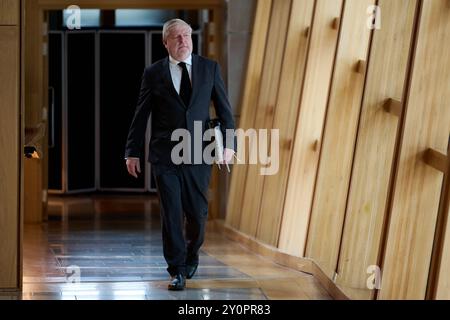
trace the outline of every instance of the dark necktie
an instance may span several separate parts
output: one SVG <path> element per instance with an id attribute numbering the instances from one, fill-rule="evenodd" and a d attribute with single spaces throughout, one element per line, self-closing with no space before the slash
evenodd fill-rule
<path id="1" fill-rule="evenodd" d="M 178 65 L 182 68 L 182 75 L 181 80 L 180 93 L 179 94 L 186 107 L 188 107 L 190 101 L 192 89 L 188 71 L 186 65 L 186 63 L 182 62 L 181 61 Z"/>

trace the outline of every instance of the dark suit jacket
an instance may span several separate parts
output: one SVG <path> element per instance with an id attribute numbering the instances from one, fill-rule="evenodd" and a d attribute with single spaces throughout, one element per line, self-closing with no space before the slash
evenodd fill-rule
<path id="1" fill-rule="evenodd" d="M 145 69 L 142 79 L 141 89 L 135 114 L 129 130 L 128 139 L 126 144 L 125 157 L 140 157 L 143 151 L 144 139 L 147 124 L 150 113 L 152 113 L 150 150 L 148 159 L 151 163 L 166 164 L 172 163 L 171 158 L 172 148 L 180 142 L 171 141 L 172 132 L 176 129 L 181 128 L 188 129 L 193 140 L 194 134 L 194 121 L 202 121 L 202 134 L 207 128 L 207 123 L 210 119 L 209 108 L 212 99 L 217 115 L 220 120 L 223 133 L 225 140 L 225 130 L 235 128 L 232 112 L 226 93 L 219 66 L 215 61 L 192 54 L 192 94 L 189 106 L 185 106 L 182 100 L 173 85 L 169 67 L 169 58 L 162 59 Z M 235 150 L 236 139 L 233 139 L 232 145 L 226 145 L 224 140 L 225 147 Z M 203 144 L 203 149 L 209 142 Z"/>

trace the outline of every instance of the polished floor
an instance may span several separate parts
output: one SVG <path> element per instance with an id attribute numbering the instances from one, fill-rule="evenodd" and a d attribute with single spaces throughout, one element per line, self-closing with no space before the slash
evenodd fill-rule
<path id="1" fill-rule="evenodd" d="M 62 197 L 53 196 L 49 201 L 49 221 L 40 225 L 26 225 L 24 229 L 24 280 L 23 293 L 16 295 L 0 293 L 0 299 L 67 299 L 72 300 L 85 299 L 94 300 L 98 299 L 113 300 L 117 299 L 136 300 L 146 299 L 159 300 L 243 300 L 290 299 L 302 300 L 319 299 L 331 299 L 331 297 L 315 278 L 311 275 L 286 268 L 254 254 L 241 245 L 226 238 L 209 225 L 207 231 L 206 240 L 201 252 L 199 268 L 195 277 L 187 282 L 187 289 L 179 292 L 167 291 L 168 276 L 162 250 L 158 201 L 156 197 L 148 196 L 112 196 Z"/>

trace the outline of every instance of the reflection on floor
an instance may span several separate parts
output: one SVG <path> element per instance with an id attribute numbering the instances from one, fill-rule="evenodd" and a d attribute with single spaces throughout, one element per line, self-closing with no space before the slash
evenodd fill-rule
<path id="1" fill-rule="evenodd" d="M 162 250 L 158 201 L 156 197 L 148 196 L 96 196 L 94 197 L 52 197 L 49 202 L 49 221 L 41 225 L 26 225 L 24 231 L 24 284 L 23 293 L 19 296 L 1 294 L 0 299 L 18 298 L 27 299 L 123 299 L 131 300 L 140 299 L 156 299 L 160 300 L 185 299 L 243 300 L 252 299 L 331 299 L 331 297 L 313 276 L 280 266 L 254 254 L 235 242 L 230 241 L 209 226 L 205 243 L 201 253 L 199 269 L 195 277 L 187 282 L 187 289 L 180 292 L 167 291 L 168 276 Z"/>

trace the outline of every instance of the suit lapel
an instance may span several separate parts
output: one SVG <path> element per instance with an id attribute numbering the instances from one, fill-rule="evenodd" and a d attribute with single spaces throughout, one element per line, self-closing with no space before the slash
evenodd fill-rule
<path id="1" fill-rule="evenodd" d="M 177 92 L 173 84 L 172 78 L 170 72 L 169 62 L 169 58 L 167 57 L 163 62 L 162 66 L 163 70 L 162 74 L 163 74 L 164 81 L 169 92 L 174 98 L 178 100 L 179 104 L 184 108 L 186 108 L 181 98 Z"/>
<path id="2" fill-rule="evenodd" d="M 193 102 L 197 92 L 198 91 L 199 79 L 198 80 L 199 73 L 198 56 L 193 54 L 192 55 L 192 75 L 191 73 L 192 81 L 192 92 L 190 102 L 188 108 L 192 105 Z"/>

